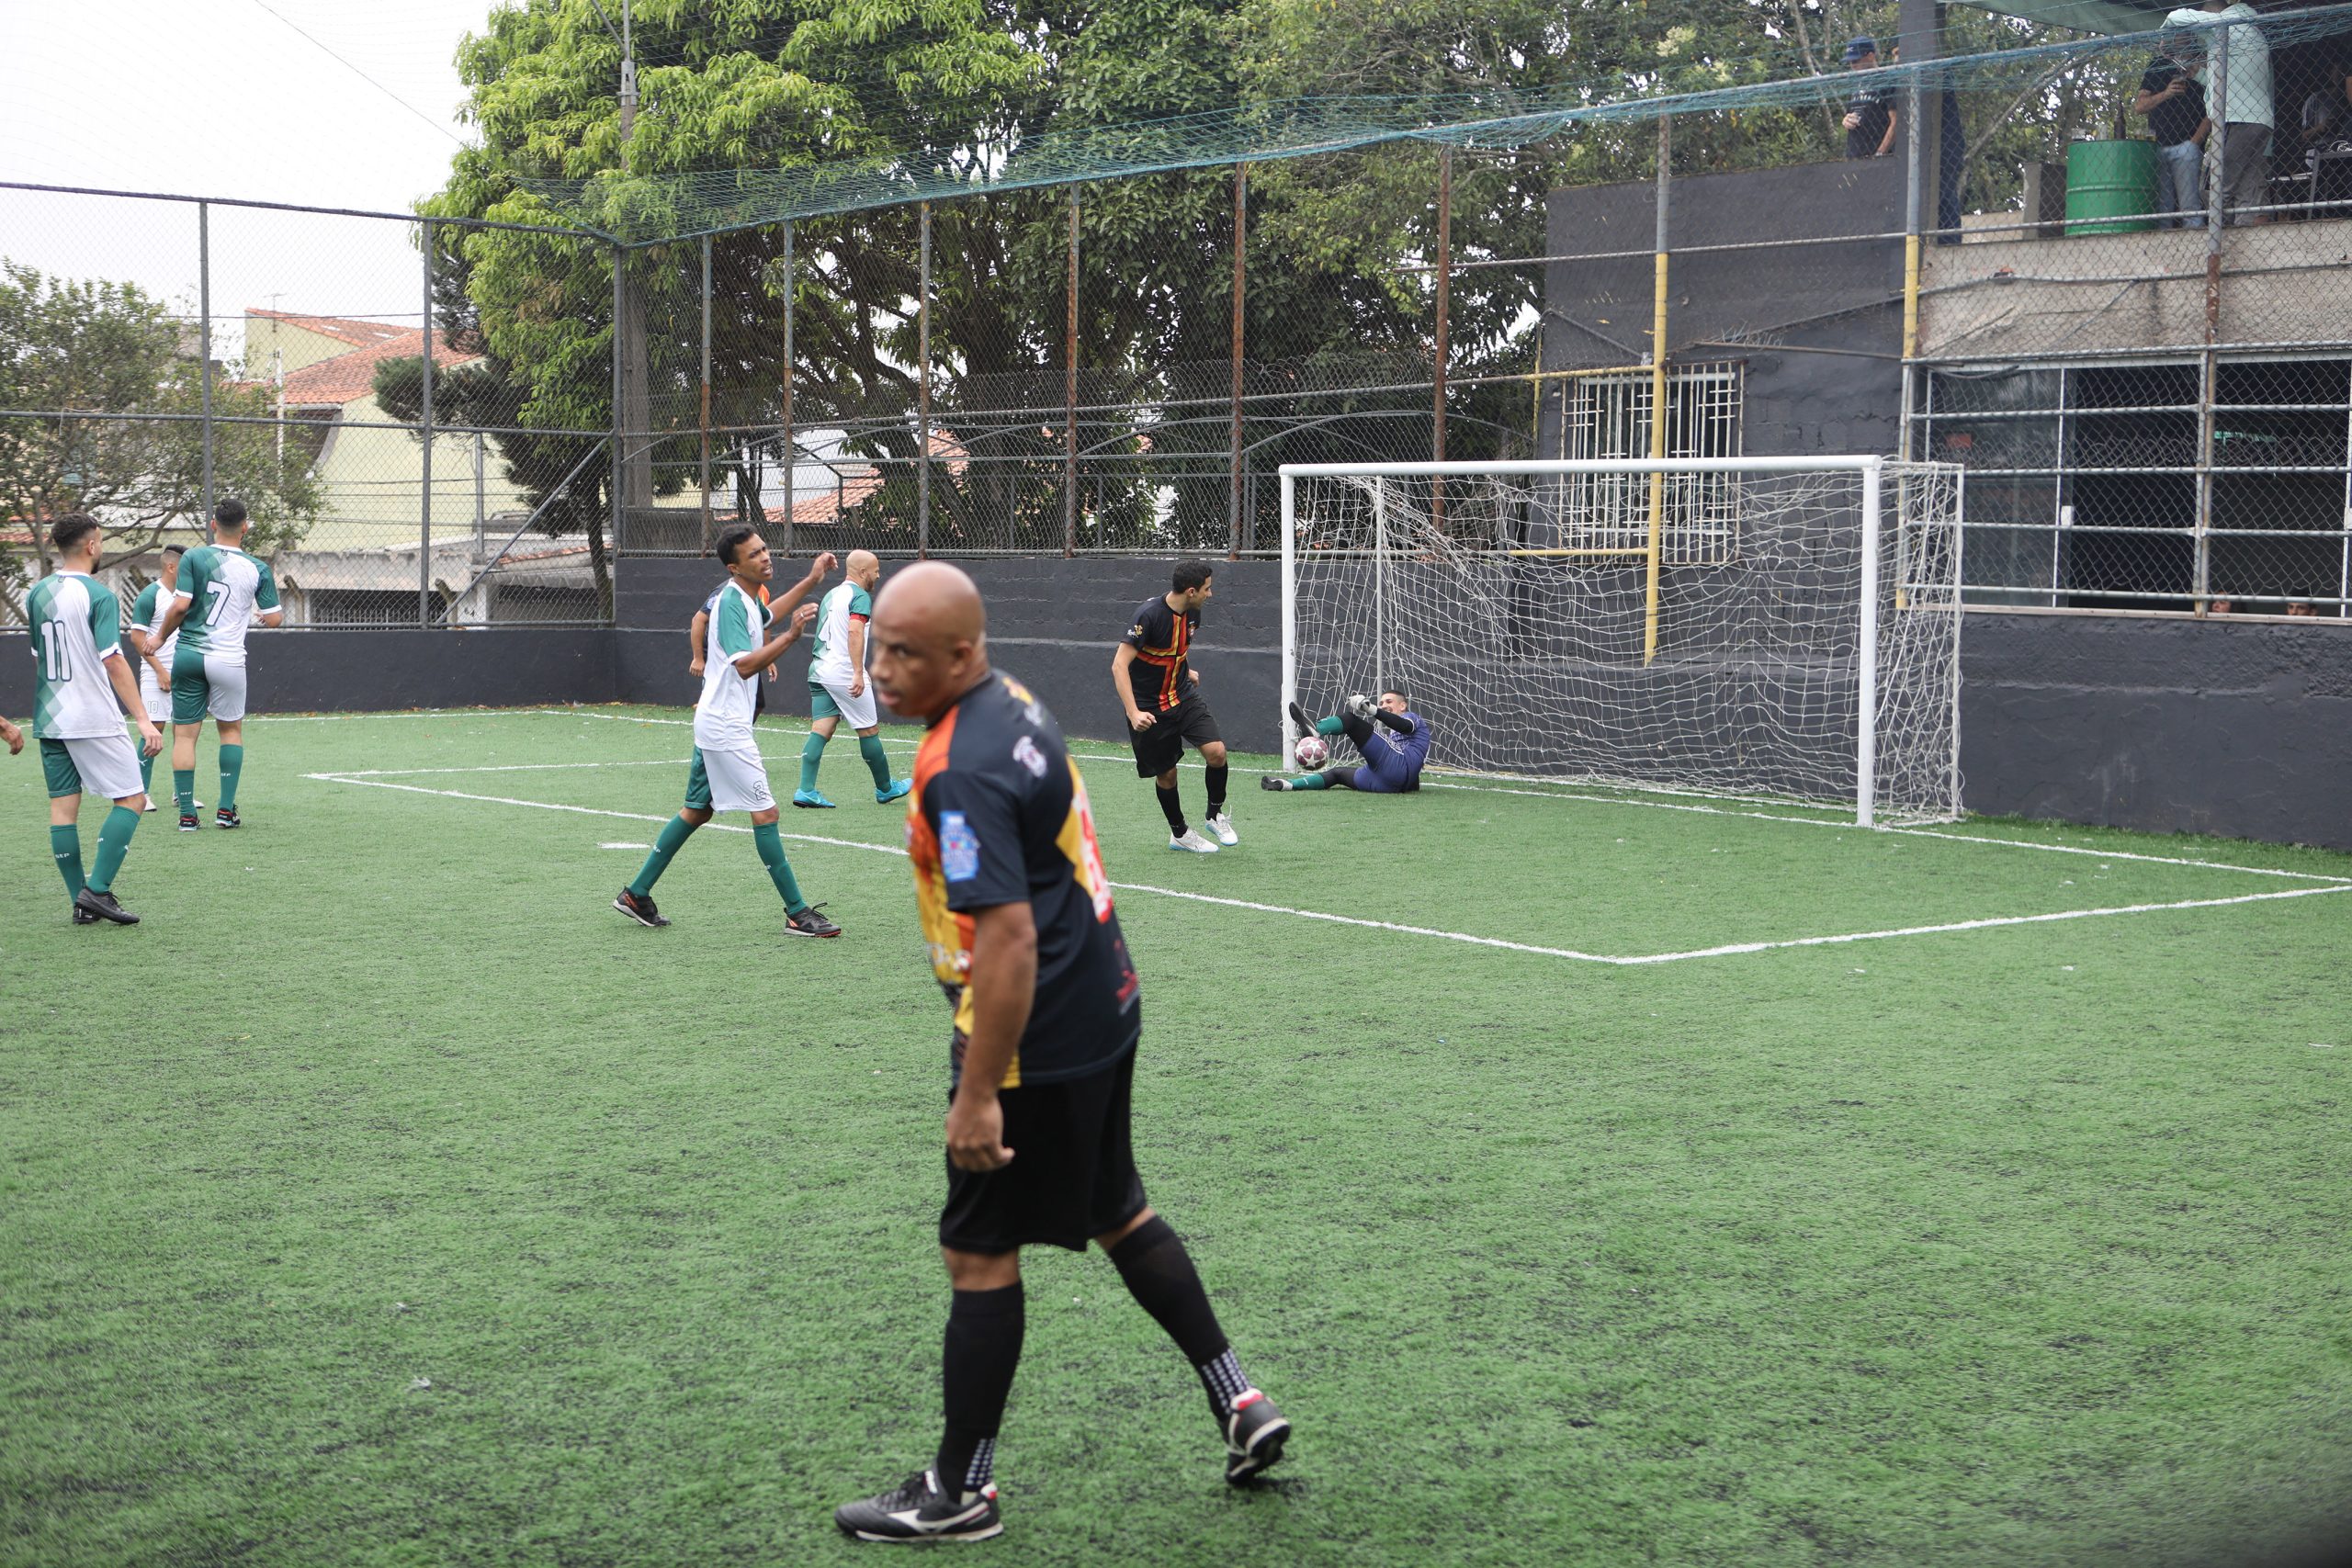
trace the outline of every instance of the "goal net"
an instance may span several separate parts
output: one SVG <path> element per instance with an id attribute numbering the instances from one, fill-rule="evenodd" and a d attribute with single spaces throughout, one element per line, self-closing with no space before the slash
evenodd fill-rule
<path id="1" fill-rule="evenodd" d="M 1399 687 L 1434 727 L 1433 763 L 1453 769 L 1640 788 L 1849 805 L 1860 823 L 1951 819 L 1959 814 L 1958 721 L 1962 470 L 1954 465 L 1834 457 L 1288 466 L 1283 468 L 1283 698 L 1329 713 L 1348 694 Z"/>

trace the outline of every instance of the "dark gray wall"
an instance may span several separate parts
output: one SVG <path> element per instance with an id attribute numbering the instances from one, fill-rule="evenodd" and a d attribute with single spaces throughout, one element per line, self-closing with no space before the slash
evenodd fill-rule
<path id="1" fill-rule="evenodd" d="M 1128 732 L 1108 671 L 1114 648 L 1138 604 L 1168 588 L 1176 557 L 1041 558 L 973 557 L 954 559 L 976 580 L 988 604 L 993 663 L 1028 683 L 1072 736 L 1117 740 Z M 1204 692 L 1229 743 L 1239 749 L 1270 752 L 1279 745 L 1280 601 L 1278 564 L 1267 560 L 1216 561 L 1215 591 L 1193 649 Z M 631 559 L 621 562 L 616 610 L 623 626 L 616 667 L 622 700 L 675 703 L 694 700 L 684 629 L 723 575 L 710 560 Z M 805 643 L 787 652 L 771 700 L 787 711 L 805 712 Z M 779 578 L 797 577 L 806 558 L 778 570 Z"/>
<path id="2" fill-rule="evenodd" d="M 1964 627 L 1962 737 L 1965 799 L 1970 809 L 2162 831 L 2190 831 L 2352 850 L 2352 627 L 2251 621 L 1972 613 Z"/>
<path id="3" fill-rule="evenodd" d="M 434 631 L 354 628 L 255 633 L 247 646 L 256 712 L 377 711 L 400 708 L 612 701 L 616 679 L 611 634 L 594 628 Z M 31 710 L 33 668 L 28 641 L 22 635 L 0 635 L 0 710 L 20 716 Z"/>
<path id="4" fill-rule="evenodd" d="M 1670 263 L 1668 341 L 1672 360 L 1744 360 L 1746 453 L 1759 456 L 1895 452 L 1900 438 L 1902 240 L 1858 238 L 1775 253 L 1767 266 L 1752 250 L 1674 255 Z M 1555 191 L 1546 202 L 1549 254 L 1545 285 L 1544 369 L 1635 364 L 1647 354 L 1654 298 L 1655 187 L 1632 184 Z M 1898 233 L 1904 220 L 1903 160 L 1891 158 L 1679 178 L 1669 187 L 1669 248 Z M 1558 399 L 1547 400 L 1542 452 L 1559 451 Z M 1638 254 L 1578 260 L 1627 250 Z"/>

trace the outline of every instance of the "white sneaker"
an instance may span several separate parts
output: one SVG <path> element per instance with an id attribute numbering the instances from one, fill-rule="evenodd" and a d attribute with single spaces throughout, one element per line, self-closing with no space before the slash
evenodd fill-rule
<path id="1" fill-rule="evenodd" d="M 159 809 L 151 792 L 142 811 L 152 813 Z"/>
<path id="2" fill-rule="evenodd" d="M 1231 846 L 1238 843 L 1238 836 L 1227 815 L 1221 813 L 1207 818 L 1206 825 L 1221 845 Z"/>
<path id="3" fill-rule="evenodd" d="M 1171 836 L 1168 845 L 1170 850 L 1204 854 L 1213 854 L 1219 852 L 1219 845 L 1204 837 L 1197 829 L 1188 829 L 1182 836 Z"/>

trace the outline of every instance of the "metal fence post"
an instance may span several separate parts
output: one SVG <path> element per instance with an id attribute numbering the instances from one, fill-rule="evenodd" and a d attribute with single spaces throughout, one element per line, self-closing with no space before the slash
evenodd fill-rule
<path id="1" fill-rule="evenodd" d="M 1442 145 L 1439 151 L 1437 229 L 1435 269 L 1435 320 L 1433 397 L 1432 461 L 1446 461 L 1446 384 L 1449 346 L 1451 226 L 1453 197 L 1453 147 Z M 1431 523 L 1440 535 L 1445 531 L 1444 477 L 1431 476 Z"/>
<path id="2" fill-rule="evenodd" d="M 430 220 L 420 222 L 423 288 L 421 430 L 422 468 L 420 502 L 419 570 L 419 626 L 430 626 L 432 588 L 431 548 L 434 422 L 434 361 L 433 232 Z"/>
<path id="3" fill-rule="evenodd" d="M 616 558 L 622 553 L 624 539 L 623 482 L 626 434 L 624 383 L 624 321 L 626 310 L 624 276 L 625 252 L 616 242 L 611 251 L 613 301 L 611 389 L 611 434 L 608 454 L 608 500 L 610 512 L 611 552 Z"/>
<path id="4" fill-rule="evenodd" d="M 198 202 L 199 250 L 199 333 L 201 423 L 200 427 L 202 508 L 199 527 L 209 539 L 209 524 L 216 502 L 215 488 L 215 434 L 213 418 L 213 356 L 212 353 L 209 243 L 209 202 Z"/>
<path id="5" fill-rule="evenodd" d="M 1905 199 L 1905 244 L 1901 380 L 1901 413 L 1898 433 L 1898 453 L 1905 462 L 1913 457 L 1913 411 L 1915 363 L 1917 354 L 1921 246 L 1922 185 L 1922 94 L 1916 80 L 1911 84 L 1905 114 L 1907 125 L 1907 161 Z"/>
<path id="6" fill-rule="evenodd" d="M 1230 371 L 1231 402 L 1229 445 L 1228 559 L 1238 559 L 1242 547 L 1242 494 L 1246 271 L 1247 196 L 1247 164 L 1236 164 L 1234 182 L 1234 228 L 1232 277 Z"/>
<path id="7" fill-rule="evenodd" d="M 701 241 L 700 325 L 699 446 L 698 474 L 702 546 L 707 554 L 712 544 L 710 452 L 711 389 L 712 238 L 706 234 Z"/>
<path id="8" fill-rule="evenodd" d="M 928 558 L 931 519 L 931 372 L 930 342 L 932 244 L 931 203 L 920 203 L 919 314 L 918 326 L 919 416 L 917 467 L 918 491 L 918 557 Z"/>
<path id="9" fill-rule="evenodd" d="M 1656 179 L 1654 289 L 1651 361 L 1650 457 L 1660 460 L 1668 457 L 1668 310 L 1671 116 L 1659 117 Z M 1649 476 L 1645 613 L 1645 665 L 1654 660 L 1657 650 L 1660 614 L 1665 474 L 1658 470 Z"/>
<path id="10" fill-rule="evenodd" d="M 792 220 L 786 220 L 782 231 L 782 263 L 784 284 L 784 307 L 781 413 L 784 513 L 783 555 L 790 558 L 795 523 L 795 472 L 797 466 L 793 415 L 795 299 L 794 250 L 795 231 Z"/>
<path id="11" fill-rule="evenodd" d="M 2193 613 L 2200 617 L 2207 614 L 2211 568 L 2217 358 L 2214 346 L 2219 340 L 2222 295 L 2222 234 L 2225 218 L 2229 48 L 2230 28 L 2222 28 L 2210 34 L 2213 66 L 2213 91 L 2211 98 L 2214 168 L 2208 193 L 2203 337 L 2199 389 L 2199 458 L 2195 484 Z"/>
<path id="12" fill-rule="evenodd" d="M 1064 557 L 1074 557 L 1077 539 L 1077 411 L 1079 352 L 1080 192 L 1074 184 L 1070 188 L 1066 301 L 1066 334 L 1064 465 Z"/>

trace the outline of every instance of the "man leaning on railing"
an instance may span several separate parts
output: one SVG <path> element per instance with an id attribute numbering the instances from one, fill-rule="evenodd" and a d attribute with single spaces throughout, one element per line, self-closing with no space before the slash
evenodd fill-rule
<path id="1" fill-rule="evenodd" d="M 2160 220 L 2163 227 L 2202 227 L 2204 207 L 2201 169 L 2211 122 L 2206 113 L 2204 89 L 2182 57 L 2189 45 L 2181 36 L 2166 34 L 2145 72 L 2132 111 L 2148 118 L 2158 156 L 2158 211 L 2169 215 Z"/>
<path id="2" fill-rule="evenodd" d="M 2197 42 L 2204 45 L 2199 79 L 2210 84 L 2216 74 L 2211 61 L 2220 47 L 2225 45 L 2222 105 L 2215 106 L 2208 93 L 2208 115 L 2218 107 L 2222 133 L 2220 168 L 2216 171 L 2225 212 L 2241 212 L 2228 222 L 2256 224 L 2270 221 L 2267 212 L 2241 210 L 2267 206 L 2273 122 L 2272 75 L 2268 45 L 2256 21 L 2258 14 L 2243 0 L 2224 6 L 2221 0 L 2207 0 L 2203 9 L 2181 8 L 2167 15 L 2166 24 L 2185 29 L 2222 18 L 2233 24 L 2225 29 L 2204 28 Z"/>

